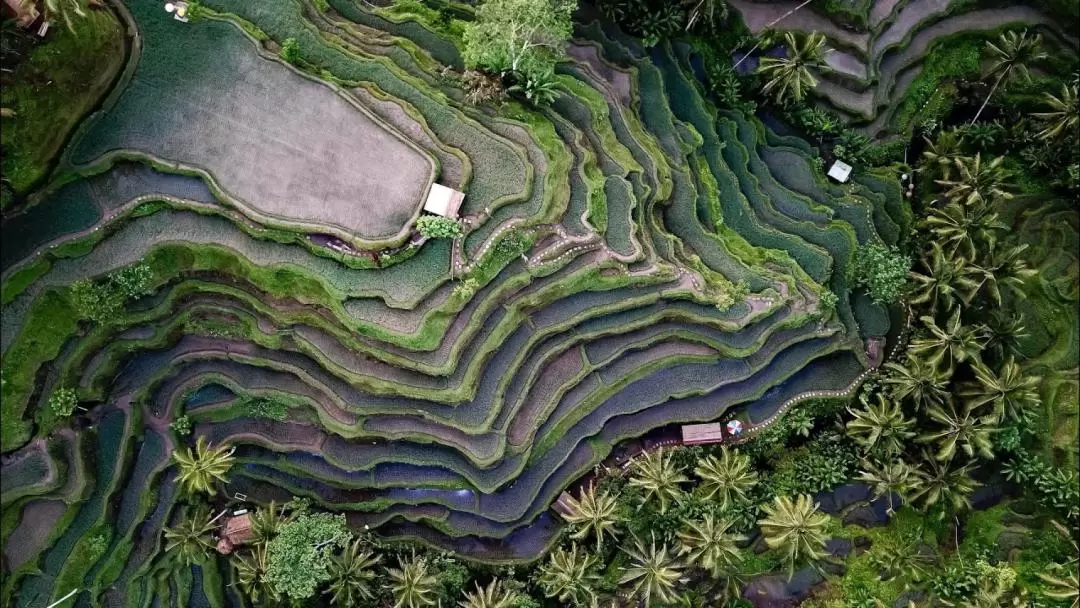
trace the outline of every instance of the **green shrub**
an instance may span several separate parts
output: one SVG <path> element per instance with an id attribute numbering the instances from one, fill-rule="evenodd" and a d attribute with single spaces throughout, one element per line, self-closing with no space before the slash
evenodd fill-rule
<path id="1" fill-rule="evenodd" d="M 906 284 L 907 274 L 911 267 L 911 259 L 902 253 L 895 247 L 888 247 L 874 243 L 870 243 L 862 246 L 858 249 L 849 269 L 849 278 L 859 285 L 865 287 L 875 303 L 884 304 L 895 302 L 901 297 Z"/>
<path id="2" fill-rule="evenodd" d="M 345 545 L 351 537 L 344 514 L 312 513 L 302 510 L 290 521 L 281 526 L 277 534 L 267 545 L 268 565 L 265 578 L 278 593 L 293 600 L 302 600 L 314 596 L 319 586 L 330 578 L 329 567 L 335 550 Z"/>
<path id="3" fill-rule="evenodd" d="M 48 400 L 48 404 L 51 411 L 61 418 L 65 418 L 71 415 L 75 410 L 78 404 L 78 397 L 74 388 L 60 387 L 53 391 Z"/>
<path id="4" fill-rule="evenodd" d="M 254 397 L 245 395 L 238 401 L 238 405 L 243 411 L 244 415 L 255 418 L 265 418 L 279 421 L 283 421 L 287 419 L 289 409 L 291 404 L 286 400 L 280 397 L 273 396 L 267 397 Z"/>
<path id="5" fill-rule="evenodd" d="M 81 316 L 102 323 L 111 322 L 118 317 L 127 301 L 152 293 L 153 272 L 145 261 L 138 264 L 117 270 L 103 280 L 95 281 L 86 279 L 75 282 L 68 291 L 72 302 Z"/>
<path id="6" fill-rule="evenodd" d="M 299 44 L 295 38 L 288 38 L 283 43 L 280 50 L 280 56 L 284 61 L 296 65 L 300 58 L 299 51 Z"/>
<path id="7" fill-rule="evenodd" d="M 431 215 L 425 215 L 418 218 L 416 226 L 422 236 L 429 238 L 456 238 L 462 235 L 463 229 L 459 221 L 449 218 Z"/>
<path id="8" fill-rule="evenodd" d="M 168 427 L 179 434 L 179 435 L 184 436 L 190 435 L 192 431 L 192 425 L 190 419 L 187 415 L 181 415 L 174 420 Z"/>

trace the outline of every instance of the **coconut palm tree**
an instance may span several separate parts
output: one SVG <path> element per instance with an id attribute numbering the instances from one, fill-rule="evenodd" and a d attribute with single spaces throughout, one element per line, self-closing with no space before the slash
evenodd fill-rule
<path id="1" fill-rule="evenodd" d="M 372 551 L 364 549 L 363 539 L 357 538 L 345 548 L 340 556 L 333 557 L 329 567 L 331 582 L 324 594 L 332 594 L 329 603 L 333 606 L 350 607 L 358 605 L 363 601 L 371 601 L 376 597 L 375 582 L 377 574 L 374 568 L 381 560 L 381 556 L 375 555 Z"/>
<path id="2" fill-rule="evenodd" d="M 897 537 L 888 536 L 881 539 L 875 547 L 875 551 L 870 559 L 872 565 L 884 574 L 883 580 L 892 580 L 899 578 L 906 583 L 919 582 L 926 576 L 928 569 L 934 565 L 936 555 L 925 543 L 922 537 L 922 528 L 909 533 L 905 533 Z"/>
<path id="3" fill-rule="evenodd" d="M 208 444 L 204 435 L 197 439 L 194 452 L 186 445 L 173 452 L 173 459 L 178 463 L 179 473 L 175 480 L 179 483 L 183 490 L 193 494 L 201 492 L 205 492 L 212 496 L 216 494 L 214 483 L 215 479 L 227 484 L 226 474 L 232 466 L 234 459 L 232 455 L 235 449 L 225 445 L 215 448 Z"/>
<path id="4" fill-rule="evenodd" d="M 986 319 L 987 334 L 988 338 L 985 349 L 993 353 L 1000 360 L 1008 355 L 1019 354 L 1019 341 L 1029 336 L 1023 323 L 1023 316 L 1017 313 L 1009 313 L 1000 309 L 994 309 Z"/>
<path id="5" fill-rule="evenodd" d="M 70 31 L 74 31 L 76 22 L 86 17 L 87 0 L 45 0 L 44 5 L 45 9 L 44 13 L 47 20 L 62 20 Z M 22 0 L 22 3 L 31 5 L 35 4 L 34 0 Z"/>
<path id="6" fill-rule="evenodd" d="M 793 575 L 796 566 L 803 562 L 815 563 L 825 558 L 827 553 L 824 549 L 827 538 L 825 527 L 829 520 L 828 515 L 819 512 L 817 504 L 807 495 L 800 495 L 794 500 L 787 496 L 776 496 L 772 504 L 761 506 L 766 516 L 758 522 L 768 547 L 780 550 L 789 569 L 789 576 Z"/>
<path id="7" fill-rule="evenodd" d="M 400 568 L 391 568 L 386 571 L 391 580 L 391 589 L 395 600 L 394 608 L 423 608 L 436 605 L 437 601 L 436 590 L 439 582 L 434 575 L 430 573 L 428 563 L 424 558 L 413 555 L 410 559 L 399 558 Z"/>
<path id="8" fill-rule="evenodd" d="M 941 131 L 933 142 L 924 136 L 926 147 L 923 153 L 923 164 L 918 170 L 926 175 L 930 179 L 937 179 L 946 180 L 950 178 L 956 162 L 962 155 L 963 136 L 957 129 Z"/>
<path id="9" fill-rule="evenodd" d="M 758 72 L 770 77 L 761 91 L 766 94 L 772 93 L 778 104 L 788 100 L 801 101 L 809 90 L 816 86 L 817 82 L 810 70 L 818 67 L 823 64 L 824 35 L 817 32 L 799 36 L 791 32 L 785 32 L 785 46 L 787 53 L 785 57 L 763 57 L 760 62 Z"/>
<path id="10" fill-rule="evenodd" d="M 894 511 L 893 494 L 899 496 L 902 500 L 906 500 L 907 494 L 918 484 L 918 479 L 912 466 L 901 459 L 890 460 L 880 465 L 864 459 L 861 468 L 858 479 L 870 486 L 875 498 L 886 496 L 888 500 L 890 513 Z"/>
<path id="11" fill-rule="evenodd" d="M 701 24 L 707 29 L 711 29 L 727 20 L 729 13 L 729 8 L 726 0 L 684 0 L 685 5 L 690 6 L 686 27 L 686 31 L 692 30 L 696 25 Z"/>
<path id="12" fill-rule="evenodd" d="M 654 536 L 648 548 L 635 536 L 633 546 L 625 550 L 631 561 L 630 565 L 624 568 L 618 584 L 623 585 L 631 584 L 630 595 L 647 608 L 654 606 L 662 606 L 676 603 L 679 596 L 679 586 L 687 581 L 682 574 L 683 567 L 677 561 L 667 546 L 662 544 L 658 548 Z"/>
<path id="13" fill-rule="evenodd" d="M 913 283 L 912 297 L 909 303 L 918 305 L 927 304 L 932 315 L 937 312 L 939 305 L 946 311 L 952 310 L 958 300 L 968 304 L 979 286 L 975 272 L 963 257 L 950 257 L 945 254 L 940 242 L 932 241 L 930 257 L 923 256 L 921 263 L 925 270 L 925 274 L 912 270 L 907 274 Z"/>
<path id="14" fill-rule="evenodd" d="M 944 195 L 948 200 L 957 202 L 966 206 L 986 206 L 996 199 L 1010 199 L 1014 196 L 1008 191 L 1011 187 L 1010 174 L 1002 165 L 1005 157 L 996 157 L 986 164 L 981 161 L 981 154 L 977 154 L 973 157 L 961 157 L 954 160 L 958 175 L 954 178 L 936 180 L 936 183 L 945 187 Z"/>
<path id="15" fill-rule="evenodd" d="M 1062 84 L 1062 91 L 1060 97 L 1049 93 L 1044 93 L 1044 101 L 1051 111 L 1035 113 L 1036 117 L 1046 121 L 1046 127 L 1038 133 L 1038 137 L 1045 139 L 1063 138 L 1076 135 L 1080 119 L 1077 114 L 1080 110 L 1080 100 L 1078 100 L 1078 88 L 1075 83 L 1070 86 Z"/>
<path id="16" fill-rule="evenodd" d="M 999 307 L 1002 305 L 1001 288 L 1004 287 L 1021 297 L 1026 293 L 1025 283 L 1038 274 L 1038 271 L 1028 266 L 1022 255 L 1028 247 L 1027 243 L 999 251 L 996 246 L 990 246 L 989 253 L 990 262 L 986 267 L 972 266 L 974 272 L 981 275 L 978 288 L 981 292 L 984 287 L 992 303 Z"/>
<path id="17" fill-rule="evenodd" d="M 594 486 L 590 485 L 581 489 L 580 498 L 576 500 L 571 497 L 567 500 L 570 513 L 563 517 L 577 529 L 571 534 L 571 538 L 578 539 L 585 539 L 591 534 L 596 537 L 597 552 L 601 549 L 605 535 L 610 535 L 614 540 L 620 532 L 618 527 L 621 522 L 619 518 L 617 500 L 605 491 L 597 492 Z"/>
<path id="18" fill-rule="evenodd" d="M 735 571 L 742 558 L 736 543 L 743 537 L 730 532 L 732 525 L 730 521 L 716 518 L 712 513 L 704 515 L 701 521 L 683 520 L 683 528 L 678 534 L 680 545 L 679 553 L 690 563 L 708 571 L 713 578 L 718 579 Z"/>
<path id="19" fill-rule="evenodd" d="M 552 552 L 547 563 L 540 568 L 539 584 L 547 597 L 557 599 L 560 603 L 580 607 L 589 605 L 596 596 L 593 589 L 600 577 L 595 573 L 594 568 L 598 561 L 596 555 L 580 551 L 577 544 L 573 543 L 568 551 L 563 546 Z"/>
<path id="20" fill-rule="evenodd" d="M 265 508 L 259 508 L 252 512 L 250 518 L 253 535 L 252 542 L 258 544 L 263 544 L 268 542 L 276 536 L 280 527 L 291 520 L 291 516 L 285 516 L 281 508 L 277 505 L 275 501 L 271 501 Z"/>
<path id="21" fill-rule="evenodd" d="M 459 602 L 460 608 L 512 608 L 516 598 L 515 594 L 504 588 L 501 581 L 495 578 L 485 587 L 481 587 L 478 581 L 476 585 L 476 592 L 466 592 L 464 600 Z"/>
<path id="22" fill-rule="evenodd" d="M 909 353 L 919 356 L 925 356 L 927 363 L 939 367 L 944 361 L 950 369 L 958 362 L 977 361 L 980 353 L 986 342 L 986 331 L 983 325 L 966 326 L 962 324 L 960 318 L 960 308 L 956 308 L 944 326 L 940 328 L 931 316 L 921 316 L 921 320 L 928 331 L 929 335 L 913 340 L 909 346 Z"/>
<path id="23" fill-rule="evenodd" d="M 262 544 L 256 544 L 248 556 L 235 555 L 233 563 L 237 571 L 237 581 L 244 594 L 255 606 L 269 606 L 278 605 L 281 601 L 281 597 L 273 585 L 265 579 L 268 568 L 268 558 L 266 546 Z"/>
<path id="24" fill-rule="evenodd" d="M 996 242 L 998 232 L 1008 228 L 999 218 L 998 214 L 985 208 L 968 208 L 954 201 L 941 208 L 930 208 L 922 224 L 936 237 L 935 242 L 943 243 L 943 248 L 947 248 L 949 258 L 962 257 L 969 262 L 975 260 L 980 247 L 991 248 Z"/>
<path id="25" fill-rule="evenodd" d="M 681 499 L 684 495 L 679 484 L 690 481 L 682 472 L 678 470 L 670 454 L 661 448 L 652 452 L 648 452 L 634 460 L 632 469 L 633 473 L 628 482 L 629 486 L 639 488 L 643 490 L 646 503 L 655 498 L 659 503 L 660 507 L 659 512 L 665 514 L 669 501 Z"/>
<path id="26" fill-rule="evenodd" d="M 1021 32 L 1009 31 L 1000 35 L 999 39 L 996 43 L 988 41 L 985 45 L 992 63 L 987 77 L 997 77 L 987 97 L 972 120 L 971 125 L 976 122 L 992 96 L 1002 83 L 1007 83 L 1017 77 L 1030 80 L 1027 64 L 1045 59 L 1047 55 L 1041 48 L 1041 34 L 1036 34 L 1030 37 L 1026 29 Z"/>
<path id="27" fill-rule="evenodd" d="M 176 527 L 165 527 L 164 534 L 166 543 L 165 552 L 177 555 L 183 565 L 188 566 L 202 561 L 215 546 L 211 536 L 214 526 L 209 516 L 209 509 L 204 506 L 189 511 Z"/>
<path id="28" fill-rule="evenodd" d="M 915 436 L 913 419 L 905 417 L 898 401 L 888 402 L 883 394 L 879 393 L 876 396 L 877 405 L 864 401 L 863 407 L 857 410 L 848 407 L 846 411 L 854 417 L 845 425 L 849 435 L 863 448 L 864 452 L 874 452 L 886 457 L 899 454 L 904 451 L 905 441 Z"/>
<path id="29" fill-rule="evenodd" d="M 721 448 L 720 458 L 710 455 L 703 459 L 694 470 L 694 474 L 701 479 L 698 489 L 703 499 L 708 500 L 718 497 L 721 508 L 726 508 L 736 497 L 744 499 L 749 491 L 758 483 L 758 475 L 751 465 L 750 458 L 736 450 L 730 450 L 725 446 Z"/>
<path id="30" fill-rule="evenodd" d="M 938 449 L 934 456 L 937 460 L 945 462 L 951 461 L 955 455 L 958 447 L 970 458 L 977 454 L 988 460 L 993 458 L 993 435 L 999 430 L 994 426 L 996 422 L 993 416 L 976 416 L 970 407 L 964 405 L 958 410 L 952 403 L 946 407 L 934 406 L 927 409 L 927 414 L 931 419 L 939 424 L 940 428 L 920 434 L 918 441 L 922 443 L 933 443 Z"/>
<path id="31" fill-rule="evenodd" d="M 921 503 L 922 509 L 928 509 L 940 503 L 955 512 L 971 508 L 970 495 L 980 484 L 971 478 L 970 473 L 971 464 L 960 466 L 952 462 L 942 462 L 938 460 L 925 452 L 918 473 L 920 480 L 912 492 L 911 500 Z"/>
<path id="32" fill-rule="evenodd" d="M 892 398 L 902 400 L 909 400 L 919 408 L 924 409 L 931 405 L 944 403 L 949 394 L 948 387 L 951 375 L 920 358 L 909 353 L 903 364 L 896 362 L 889 362 L 884 365 L 886 372 L 882 379 L 883 383 L 890 387 Z"/>
<path id="33" fill-rule="evenodd" d="M 995 374 L 986 366 L 980 363 L 973 365 L 972 369 L 977 381 L 966 386 L 960 391 L 960 395 L 966 398 L 969 407 L 973 409 L 991 405 L 994 420 L 998 422 L 1003 421 L 1006 417 L 1017 422 L 1029 421 L 1032 412 L 1041 404 L 1040 389 L 1042 382 L 1041 376 L 1027 376 L 1011 356 L 1002 364 L 999 373 Z"/>
<path id="34" fill-rule="evenodd" d="M 1070 608 L 1080 608 L 1080 576 L 1075 569 L 1058 567 L 1053 569 L 1050 574 L 1046 573 L 1038 573 L 1039 578 L 1047 585 L 1043 595 L 1048 598 L 1063 601 L 1071 601 Z"/>

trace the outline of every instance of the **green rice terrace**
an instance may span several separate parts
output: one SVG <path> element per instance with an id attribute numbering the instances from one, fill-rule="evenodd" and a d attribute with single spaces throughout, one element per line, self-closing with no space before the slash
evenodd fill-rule
<path id="1" fill-rule="evenodd" d="M 0 382 L 0 606 L 15 608 L 319 606 L 388 608 L 705 607 L 1080 607 L 1080 254 L 1077 0 L 775 0 L 603 0 L 597 4 L 557 0 L 7 0 L 3 6 Z"/>

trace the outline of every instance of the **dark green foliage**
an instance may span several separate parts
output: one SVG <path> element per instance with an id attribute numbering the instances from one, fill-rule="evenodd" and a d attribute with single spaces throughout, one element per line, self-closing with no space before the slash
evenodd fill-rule
<path id="1" fill-rule="evenodd" d="M 456 238 L 460 236 L 463 230 L 460 222 L 453 219 L 439 216 L 429 215 L 424 215 L 417 219 L 416 226 L 422 236 L 429 238 Z"/>
<path id="2" fill-rule="evenodd" d="M 1080 524 L 1080 480 L 1075 471 L 1069 471 L 1051 466 L 1041 458 L 1025 449 L 1018 449 L 1004 469 L 1006 478 L 1031 490 L 1040 503 L 1047 508 L 1059 513 L 1074 525 Z"/>
<path id="3" fill-rule="evenodd" d="M 288 417 L 288 411 L 290 407 L 290 403 L 281 397 L 275 396 L 268 396 L 268 397 L 245 395 L 238 400 L 237 405 L 243 411 L 243 415 L 255 418 L 265 418 L 280 421 L 285 421 Z"/>
<path id="4" fill-rule="evenodd" d="M 849 270 L 849 277 L 858 285 L 864 287 L 875 302 L 888 304 L 897 301 L 904 291 L 907 279 L 907 274 L 911 267 L 911 259 L 903 254 L 895 247 L 888 247 L 874 243 L 870 243 L 859 247 Z"/>
<path id="5" fill-rule="evenodd" d="M 853 446 L 846 442 L 829 439 L 816 439 L 804 446 L 791 450 L 787 450 L 775 466 L 775 472 L 765 482 L 774 494 L 791 496 L 801 494 L 812 494 L 833 488 L 848 481 L 854 473 L 858 460 Z"/>
<path id="6" fill-rule="evenodd" d="M 958 94 L 954 81 L 965 79 L 976 79 L 980 74 L 980 64 L 984 42 L 983 36 L 976 34 L 963 34 L 937 40 L 931 47 L 923 63 L 923 69 L 907 89 L 902 100 L 898 104 L 894 119 L 894 130 L 902 134 L 909 133 L 920 124 L 939 121 L 946 117 Z"/>

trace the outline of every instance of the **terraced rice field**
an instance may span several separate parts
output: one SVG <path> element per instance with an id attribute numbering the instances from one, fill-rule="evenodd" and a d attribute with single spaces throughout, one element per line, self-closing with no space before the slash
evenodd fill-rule
<path id="1" fill-rule="evenodd" d="M 542 111 L 511 101 L 499 110 L 471 106 L 439 71 L 458 61 L 453 44 L 414 20 L 393 24 L 365 3 L 337 0 L 325 16 L 299 0 L 205 0 L 216 16 L 184 25 L 169 20 L 156 1 L 137 0 L 124 15 L 142 40 L 113 103 L 86 125 L 65 160 L 73 179 L 3 224 L 3 533 L 9 544 L 3 596 L 16 606 L 37 608 L 78 587 L 78 606 L 239 605 L 224 560 L 174 574 L 163 562 L 161 530 L 178 516 L 171 451 L 200 437 L 236 446 L 237 461 L 217 501 L 239 507 L 299 496 L 347 514 L 350 527 L 369 526 L 388 539 L 416 539 L 477 560 L 502 563 L 537 560 L 561 530 L 550 504 L 620 445 L 684 423 L 740 418 L 753 426 L 812 391 L 844 391 L 865 374 L 865 340 L 889 333 L 889 311 L 866 305 L 844 274 L 859 244 L 898 241 L 908 214 L 893 180 L 867 174 L 843 188 L 828 183 L 802 143 L 778 137 L 752 116 L 716 110 L 691 72 L 688 47 L 664 44 L 648 54 L 605 24 L 579 23 L 567 62 L 559 66 L 560 98 Z M 108 319 L 81 319 L 70 285 L 143 263 L 152 274 L 152 294 L 133 299 Z M 437 167 L 440 181 L 465 190 L 466 235 L 453 241 L 419 239 L 410 223 Z M 328 249 L 305 234 L 317 230 L 354 244 L 385 240 L 378 264 Z M 83 410 L 59 420 L 47 402 L 56 387 L 76 387 Z M 300 74 L 266 49 L 297 39 L 300 59 L 318 75 Z M 245 405 L 257 396 L 286 404 L 280 417 Z M 182 436 L 169 425 L 186 415 L 193 433 Z M 89 545 L 101 537 L 108 549 L 85 560 Z M 269 38 L 264 44 L 245 34 L 240 24 Z M 835 309 L 821 307 L 826 292 L 837 295 Z"/>
<path id="2" fill-rule="evenodd" d="M 846 28 L 796 1 L 763 3 L 750 0 L 735 0 L 732 4 L 741 14 L 748 28 L 757 34 L 779 18 L 773 29 L 823 33 L 828 41 L 818 85 L 813 92 L 820 104 L 838 113 L 872 137 L 886 134 L 894 110 L 908 88 L 923 69 L 923 60 L 936 42 L 947 46 L 950 38 L 958 34 L 993 34 L 1003 28 L 1033 28 L 1047 34 L 1048 39 L 1075 51 L 1080 45 L 1074 34 L 1043 13 L 1027 5 L 985 7 L 946 0 L 912 0 L 908 2 L 893 0 L 874 0 L 870 3 L 867 31 L 859 32 Z M 797 8 L 789 17 L 783 15 Z"/>

